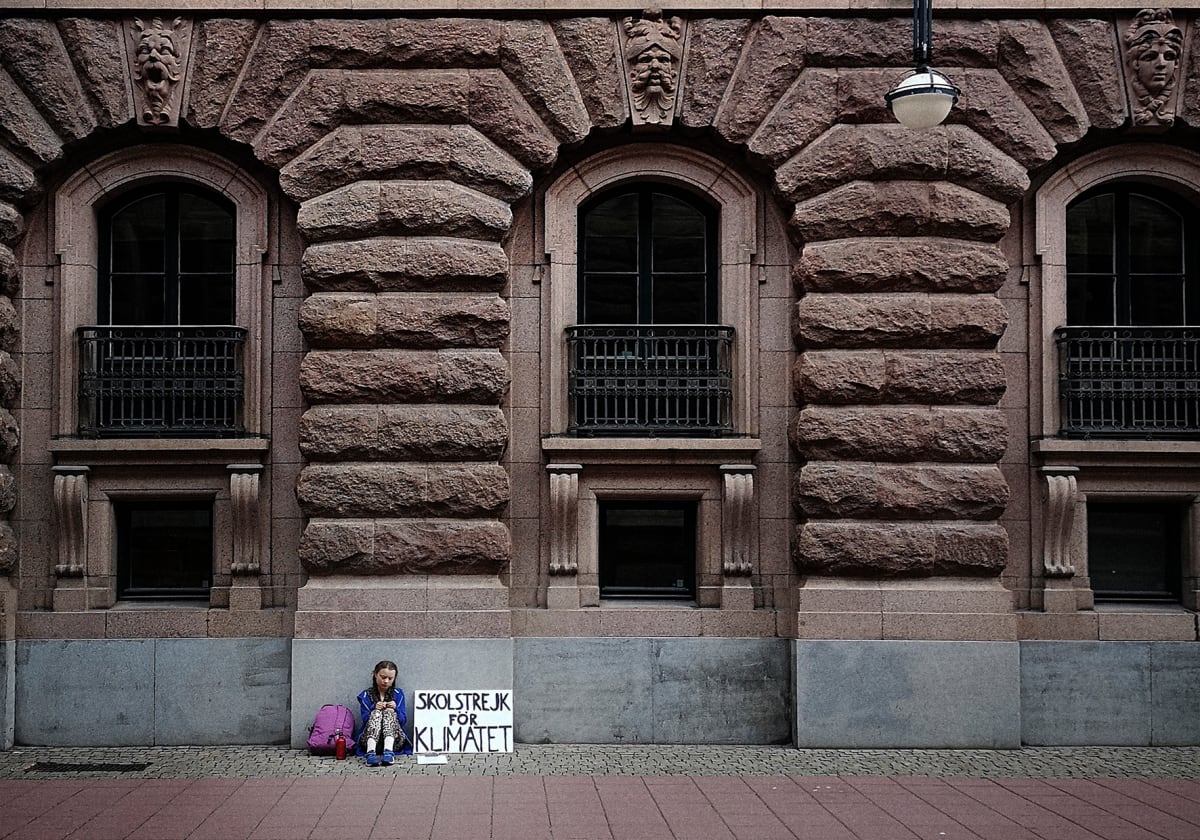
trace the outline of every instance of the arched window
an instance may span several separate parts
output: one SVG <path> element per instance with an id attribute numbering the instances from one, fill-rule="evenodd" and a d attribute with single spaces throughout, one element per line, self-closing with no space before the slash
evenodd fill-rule
<path id="1" fill-rule="evenodd" d="M 101 248 L 99 270 L 98 318 L 101 324 L 182 325 L 226 325 L 234 323 L 235 213 L 230 201 L 197 188 L 169 185 L 119 197 L 101 211 Z"/>
<path id="2" fill-rule="evenodd" d="M 687 192 L 655 184 L 642 184 L 601 195 L 580 207 L 579 248 L 581 259 L 578 302 L 580 324 L 713 324 L 719 322 L 716 254 L 717 214 L 714 208 Z"/>
<path id="3" fill-rule="evenodd" d="M 1188 224 L 1191 213 L 1171 194 L 1142 185 L 1123 183 L 1091 190 L 1070 204 L 1067 211 L 1066 261 L 1067 275 L 1067 323 L 1072 326 L 1094 325 L 1161 326 L 1195 324 L 1200 320 L 1200 301 L 1191 288 L 1190 275 L 1194 265 L 1194 235 Z"/>

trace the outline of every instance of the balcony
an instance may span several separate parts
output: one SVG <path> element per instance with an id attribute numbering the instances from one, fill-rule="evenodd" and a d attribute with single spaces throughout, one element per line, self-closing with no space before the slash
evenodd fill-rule
<path id="1" fill-rule="evenodd" d="M 1200 439 L 1200 330 L 1189 327 L 1059 327 L 1055 332 L 1059 355 L 1060 436 L 1078 438 Z"/>
<path id="2" fill-rule="evenodd" d="M 733 393 L 732 353 L 734 329 L 726 325 L 588 325 L 567 326 L 569 433 L 576 436 L 719 437 L 734 434 L 732 411 Z"/>
<path id="3" fill-rule="evenodd" d="M 232 326 L 86 326 L 78 328 L 80 359 L 80 406 L 79 435 L 89 437 L 236 437 L 243 434 L 242 407 L 244 393 L 243 348 L 247 330 Z"/>

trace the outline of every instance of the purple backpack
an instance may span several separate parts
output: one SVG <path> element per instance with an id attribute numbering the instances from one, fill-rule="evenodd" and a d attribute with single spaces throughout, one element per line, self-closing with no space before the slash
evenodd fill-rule
<path id="1" fill-rule="evenodd" d="M 346 706 L 327 704 L 319 710 L 309 730 L 310 734 L 307 743 L 310 755 L 334 755 L 336 738 L 339 732 L 345 737 L 348 753 L 353 753 L 355 744 L 353 734 L 355 721 L 353 712 Z"/>

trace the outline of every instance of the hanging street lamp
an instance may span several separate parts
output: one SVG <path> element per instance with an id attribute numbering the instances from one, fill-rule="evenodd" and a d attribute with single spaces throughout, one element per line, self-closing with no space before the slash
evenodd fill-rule
<path id="1" fill-rule="evenodd" d="M 940 125 L 958 99 L 960 91 L 946 76 L 930 67 L 932 34 L 932 0 L 914 0 L 913 23 L 913 60 L 916 68 L 885 96 L 888 107 L 900 123 L 911 129 L 924 130 Z"/>

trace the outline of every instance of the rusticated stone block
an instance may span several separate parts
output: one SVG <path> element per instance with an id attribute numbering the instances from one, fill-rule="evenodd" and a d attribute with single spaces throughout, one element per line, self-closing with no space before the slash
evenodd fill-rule
<path id="1" fill-rule="evenodd" d="M 0 294 L 5 294 L 11 296 L 15 295 L 20 285 L 20 275 L 14 253 L 11 248 L 5 245 L 0 245 Z"/>
<path id="2" fill-rule="evenodd" d="M 0 522 L 0 575 L 7 576 L 17 571 L 19 558 L 18 541 L 15 534 L 8 522 Z"/>
<path id="3" fill-rule="evenodd" d="M 369 123 L 409 122 L 442 124 L 466 122 L 468 109 L 468 70 L 392 70 L 367 73 L 344 70 L 314 70 L 307 75 L 296 94 L 254 141 L 256 155 L 266 163 L 280 167 L 344 122 Z"/>
<path id="4" fill-rule="evenodd" d="M 280 178 L 281 186 L 288 195 L 300 202 L 358 180 L 445 180 L 455 182 L 509 202 L 525 196 L 532 188 L 532 177 L 528 170 L 469 125 L 437 126 L 378 125 L 374 126 L 340 126 L 283 168 Z M 364 149 L 370 149 L 370 155 L 361 154 Z"/>
<path id="5" fill-rule="evenodd" d="M 687 53 L 681 98 L 680 119 L 684 126 L 699 128 L 706 127 L 712 123 L 750 32 L 751 21 L 744 19 L 703 18 L 689 21 L 687 37 Z"/>
<path id="6" fill-rule="evenodd" d="M 12 351 L 17 345 L 20 329 L 20 318 L 8 296 L 0 296 L 0 347 Z"/>
<path id="7" fill-rule="evenodd" d="M 12 245 L 23 236 L 25 228 L 23 215 L 13 206 L 5 202 L 0 202 L 0 243 Z"/>
<path id="8" fill-rule="evenodd" d="M 15 147 L 23 149 L 43 163 L 56 162 L 62 155 L 62 141 L 10 76 L 0 67 L 0 135 Z"/>
<path id="9" fill-rule="evenodd" d="M 494 20 L 463 18 L 406 18 L 336 19 L 325 18 L 315 22 L 310 39 L 310 58 L 314 67 L 363 68 L 390 67 L 494 67 L 498 64 L 499 26 Z"/>
<path id="10" fill-rule="evenodd" d="M 794 276 L 798 290 L 806 292 L 878 292 L 901 291 L 957 292 L 994 292 L 1002 286 L 1010 266 L 998 245 L 930 237 L 863 237 L 812 243 L 806 246 L 795 267 Z"/>
<path id="11" fill-rule="evenodd" d="M 858 404 L 996 404 L 1005 392 L 1005 372 L 998 354 L 991 352 L 899 351 L 810 351 L 801 354 L 794 367 L 794 388 L 798 401 L 805 404 L 847 405 Z"/>
<path id="12" fill-rule="evenodd" d="M 457 347 L 498 347 L 508 336 L 510 314 L 508 304 L 496 295 L 440 294 L 357 294 L 319 293 L 308 296 L 302 304 L 299 319 L 301 329 L 310 346 L 337 348 L 370 348 L 393 347 L 422 348 Z"/>
<path id="13" fill-rule="evenodd" d="M 1046 129 L 1018 96 L 998 71 L 987 69 L 965 69 L 956 72 L 955 81 L 963 92 L 952 114 L 952 120 L 964 122 L 991 143 L 1029 170 L 1034 170 L 1052 159 L 1058 151 L 1054 140 Z"/>
<path id="14" fill-rule="evenodd" d="M 359 181 L 305 202 L 300 208 L 297 219 L 298 228 L 308 241 L 317 241 L 375 236 L 442 236 L 500 240 L 511 225 L 512 213 L 507 203 L 466 187 L 443 181 Z"/>
<path id="15" fill-rule="evenodd" d="M 1082 137 L 1089 127 L 1088 116 L 1049 31 L 1043 22 L 1035 20 L 1003 20 L 1000 26 L 999 71 L 1059 144 L 1071 143 Z"/>
<path id="16" fill-rule="evenodd" d="M 1007 446 L 1007 424 L 1003 413 L 995 409 L 919 407 L 867 407 L 837 408 L 810 406 L 803 409 L 793 418 L 789 435 L 793 447 L 803 458 L 811 460 L 866 460 L 886 462 L 928 461 L 937 462 L 992 463 L 1000 460 Z"/>
<path id="17" fill-rule="evenodd" d="M 793 559 L 801 572 L 874 578 L 926 577 L 936 574 L 994 576 L 1002 572 L 1007 560 L 1007 534 L 1000 525 L 938 522 L 900 523 L 849 521 L 810 521 L 798 527 Z"/>
<path id="18" fill-rule="evenodd" d="M 19 395 L 21 386 L 21 374 L 20 367 L 9 353 L 0 351 L 0 405 L 11 408 Z"/>
<path id="19" fill-rule="evenodd" d="M 497 407 L 441 405 L 412 406 L 328 406 L 309 409 L 301 418 L 299 447 L 304 456 L 314 460 L 494 460 L 500 457 L 507 443 L 508 427 L 502 411 Z"/>
<path id="20" fill-rule="evenodd" d="M 11 461 L 16 452 L 19 445 L 19 428 L 14 417 L 8 410 L 0 408 L 0 462 L 7 463 Z"/>
<path id="21" fill-rule="evenodd" d="M 554 135 L 525 100 L 507 76 L 498 71 L 474 70 L 470 72 L 470 124 L 530 169 L 548 167 L 556 159 L 559 144 Z"/>
<path id="22" fill-rule="evenodd" d="M 716 116 L 715 125 L 722 138 L 734 143 L 743 143 L 751 137 L 758 126 L 797 77 L 804 63 L 804 55 L 809 23 L 807 18 L 766 16 L 755 26 Z"/>
<path id="23" fill-rule="evenodd" d="M 30 205 L 37 201 L 41 193 L 41 186 L 33 171 L 4 147 L 0 145 L 0 200 L 9 201 L 22 205 Z"/>
<path id="24" fill-rule="evenodd" d="M 192 46 L 193 53 L 192 72 L 185 110 L 189 123 L 199 127 L 215 127 L 238 79 L 259 29 L 259 22 L 247 19 L 198 19 L 193 31 Z"/>
<path id="25" fill-rule="evenodd" d="M 304 515 L 314 517 L 370 518 L 377 517 L 434 517 L 467 518 L 494 515 L 502 512 L 510 497 L 507 473 L 499 464 L 446 464 L 344 463 L 340 464 L 310 464 L 303 469 L 297 484 L 297 495 Z"/>
<path id="26" fill-rule="evenodd" d="M 124 123 L 134 116 L 124 82 L 126 75 L 122 35 L 117 21 L 88 18 L 65 18 L 57 23 L 67 53 L 73 58 L 78 69 L 80 82 L 95 103 L 97 123 L 102 127 L 113 127 Z"/>
<path id="27" fill-rule="evenodd" d="M 944 236 L 983 241 L 997 241 L 1007 233 L 1010 223 L 1010 214 L 1006 205 L 955 184 L 940 182 L 893 181 L 878 183 L 855 181 L 795 205 L 790 225 L 807 242 L 873 235 L 885 230 L 896 236 Z"/>
<path id="28" fill-rule="evenodd" d="M 610 18 L 590 17 L 554 20 L 552 24 L 554 33 L 571 71 L 592 125 L 602 128 L 611 128 L 623 125 L 630 115 L 621 72 L 622 63 L 617 53 L 614 23 Z"/>
<path id="29" fill-rule="evenodd" d="M 15 477 L 9 469 L 4 466 L 0 466 L 0 514 L 7 514 L 12 511 L 16 504 L 16 499 L 17 489 Z"/>
<path id="30" fill-rule="evenodd" d="M 797 343 L 806 348 L 852 349 L 861 347 L 954 348 L 993 348 L 1003 332 L 1007 324 L 1007 311 L 1001 302 L 991 295 L 927 294 L 898 294 L 847 295 L 830 293 L 806 295 L 796 306 L 794 324 Z"/>
<path id="31" fill-rule="evenodd" d="M 312 351 L 306 354 L 301 365 L 300 384 L 306 400 L 312 404 L 334 403 L 465 402 L 488 403 L 498 402 L 508 388 L 507 364 L 498 350 L 458 351 L 428 351 L 376 350 L 372 351 Z"/>
<path id="32" fill-rule="evenodd" d="M 312 20 L 300 19 L 274 19 L 265 21 L 245 64 L 255 71 L 241 74 L 220 124 L 225 136 L 250 143 L 296 89 L 310 69 L 309 50 Z"/>
<path id="33" fill-rule="evenodd" d="M 0 60 L 9 73 L 25 90 L 60 136 L 72 139 L 83 139 L 97 127 L 96 118 L 81 87 L 71 59 L 53 22 L 45 19 L 0 17 Z"/>
<path id="34" fill-rule="evenodd" d="M 885 181 L 906 179 L 953 182 L 1008 205 L 1023 196 L 1029 186 L 1029 177 L 1022 166 L 965 126 L 949 126 L 939 132 L 915 132 L 899 124 L 861 125 L 838 124 L 834 126 L 777 169 L 776 184 L 781 193 L 793 202 L 826 192 L 840 185 L 857 180 Z"/>
<path id="35" fill-rule="evenodd" d="M 806 63 L 812 66 L 839 68 L 854 67 L 909 66 L 912 53 L 911 18 L 869 18 L 861 16 L 816 18 L 810 21 L 805 44 Z M 997 54 L 997 25 L 995 21 L 938 17 L 936 24 L 936 50 L 937 64 L 942 67 L 971 66 L 994 66 Z"/>
<path id="36" fill-rule="evenodd" d="M 504 284 L 508 269 L 508 258 L 498 243 L 446 237 L 401 237 L 322 243 L 308 246 L 302 259 L 302 277 L 310 291 L 422 291 L 431 290 L 456 291 L 497 290 Z"/>
<path id="37" fill-rule="evenodd" d="M 1047 22 L 1051 39 L 1060 55 L 1091 126 L 1106 129 L 1121 127 L 1128 115 L 1115 28 L 1109 20 L 1056 17 Z"/>
<path id="38" fill-rule="evenodd" d="M 511 543 L 507 528 L 501 523 L 492 521 L 432 520 L 372 520 L 349 522 L 313 520 L 307 526 L 301 540 L 299 556 L 306 570 L 317 575 L 338 573 L 357 575 L 424 574 L 488 574 L 500 571 L 509 562 Z"/>
<path id="39" fill-rule="evenodd" d="M 567 144 L 577 143 L 586 137 L 592 126 L 588 111 L 550 25 L 545 21 L 523 19 L 501 22 L 500 66 L 538 113 L 543 121 L 561 142 Z"/>
<path id="40" fill-rule="evenodd" d="M 748 148 L 751 154 L 768 162 L 784 161 L 821 135 L 837 122 L 842 113 L 839 95 L 840 74 L 838 70 L 808 67 L 802 70 L 797 81 L 783 96 L 778 106 L 771 111 L 756 129 L 748 144 Z"/>
<path id="41" fill-rule="evenodd" d="M 888 520 L 935 519 L 996 519 L 1003 513 L 1009 497 L 1007 484 L 997 465 L 880 464 L 859 462 L 839 463 L 809 461 L 795 477 L 792 500 L 797 511 L 806 518 L 819 519 L 855 518 Z"/>

